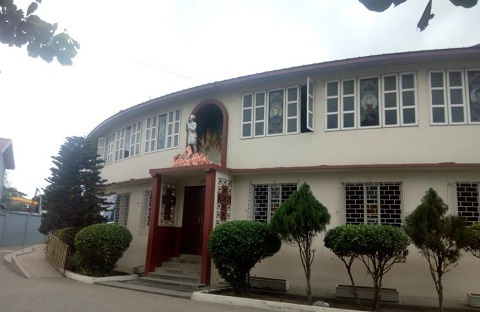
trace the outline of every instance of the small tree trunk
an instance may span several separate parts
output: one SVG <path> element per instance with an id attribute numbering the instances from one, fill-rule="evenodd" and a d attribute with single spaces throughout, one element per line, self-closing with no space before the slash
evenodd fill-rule
<path id="1" fill-rule="evenodd" d="M 437 288 L 439 304 L 439 311 L 441 312 L 445 311 L 443 309 L 443 287 L 442 280 L 442 276 L 440 273 L 438 280 L 438 288 Z"/>

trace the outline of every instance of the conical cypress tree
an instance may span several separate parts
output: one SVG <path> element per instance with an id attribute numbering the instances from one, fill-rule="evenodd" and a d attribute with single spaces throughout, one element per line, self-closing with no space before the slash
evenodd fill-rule
<path id="1" fill-rule="evenodd" d="M 100 214 L 104 200 L 100 196 L 104 195 L 105 185 L 106 180 L 102 179 L 99 171 L 102 167 L 102 161 L 97 158 L 96 150 L 88 140 L 84 137 L 68 137 L 65 142 L 60 148 L 58 156 L 52 156 L 54 167 L 51 168 L 51 177 L 45 180 L 50 183 L 44 190 L 43 207 L 47 210 L 47 214 L 43 220 L 39 229 L 40 232 L 46 234 L 50 231 L 72 226 L 79 227 L 84 227 L 93 224 L 106 221 Z"/>

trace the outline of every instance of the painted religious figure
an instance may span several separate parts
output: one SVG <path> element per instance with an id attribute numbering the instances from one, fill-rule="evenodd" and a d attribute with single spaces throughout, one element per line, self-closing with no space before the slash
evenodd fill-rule
<path id="1" fill-rule="evenodd" d="M 362 127 L 377 126 L 379 125 L 379 118 L 378 95 L 378 78 L 360 79 L 360 96 L 361 100 L 360 105 L 360 123 Z"/>
<path id="2" fill-rule="evenodd" d="M 468 72 L 469 93 L 470 109 L 470 118 L 471 122 L 480 122 L 480 71 L 475 71 L 471 72 Z"/>
<path id="3" fill-rule="evenodd" d="M 268 111 L 269 109 L 268 130 L 268 134 L 279 134 L 283 133 L 283 113 L 284 91 L 280 90 L 276 91 L 269 92 L 269 104 Z"/>
<path id="4" fill-rule="evenodd" d="M 197 133 L 196 128 L 197 130 L 197 125 L 195 121 L 195 115 L 191 114 L 187 123 L 187 148 L 190 147 L 192 151 L 193 155 L 194 154 L 198 152 L 197 147 Z"/>

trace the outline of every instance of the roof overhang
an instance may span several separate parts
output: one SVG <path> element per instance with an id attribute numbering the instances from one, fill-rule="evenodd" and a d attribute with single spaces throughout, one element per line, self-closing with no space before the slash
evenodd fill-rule
<path id="1" fill-rule="evenodd" d="M 235 169 L 227 168 L 217 165 L 204 165 L 190 166 L 174 167 L 151 169 L 149 171 L 152 177 L 158 175 L 178 179 L 195 177 L 196 176 L 204 176 L 206 172 L 216 171 L 225 173 L 232 176 L 236 176 L 257 174 L 267 174 L 318 173 L 364 171 L 413 171 L 411 170 L 420 171 L 453 170 L 480 170 L 480 163 L 462 163 L 447 162 L 443 163 L 417 163 L 395 164 L 367 164 L 345 165 L 329 165 L 307 166 L 285 167 L 261 168 L 247 168 Z"/>

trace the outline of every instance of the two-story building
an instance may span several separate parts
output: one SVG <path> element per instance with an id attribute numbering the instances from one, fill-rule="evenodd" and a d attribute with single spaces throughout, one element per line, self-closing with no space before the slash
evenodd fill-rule
<path id="1" fill-rule="evenodd" d="M 145 264 L 147 274 L 169 258 L 183 253 L 202 255 L 201 282 L 208 285 L 219 282 L 207 250 L 208 235 L 215 226 L 228 220 L 241 219 L 269 222 L 274 211 L 303 182 L 308 183 L 317 199 L 325 205 L 332 216 L 329 228 L 344 224 L 374 223 L 401 226 L 406 215 L 416 208 L 428 188 L 433 187 L 449 206 L 450 213 L 464 217 L 469 225 L 479 221 L 480 145 L 480 45 L 472 47 L 387 54 L 333 61 L 266 72 L 212 83 L 166 95 L 137 105 L 111 116 L 91 131 L 88 138 L 98 142 L 99 153 L 105 161 L 101 176 L 109 181 L 108 191 L 116 194 L 115 223 L 127 225 L 134 237 L 131 246 L 120 261 L 120 266 L 131 267 Z M 398 288 L 403 298 L 437 298 L 426 262 L 412 245 L 407 263 L 398 265 L 385 277 L 384 286 Z M 279 253 L 259 263 L 252 273 L 266 277 L 288 279 L 292 291 L 304 292 L 305 279 L 297 248 L 284 245 Z M 333 293 L 336 284 L 348 283 L 348 277 L 342 263 L 324 246 L 322 236 L 315 240 L 316 255 L 312 276 L 312 291 L 320 295 Z M 464 300 L 466 291 L 480 291 L 475 273 L 480 267 L 480 261 L 466 254 L 458 266 L 445 276 L 445 300 Z M 198 155 L 191 155 L 187 145 L 187 125 L 191 115 L 195 116 Z M 359 284 L 370 284 L 368 277 L 359 265 L 356 272 Z"/>

